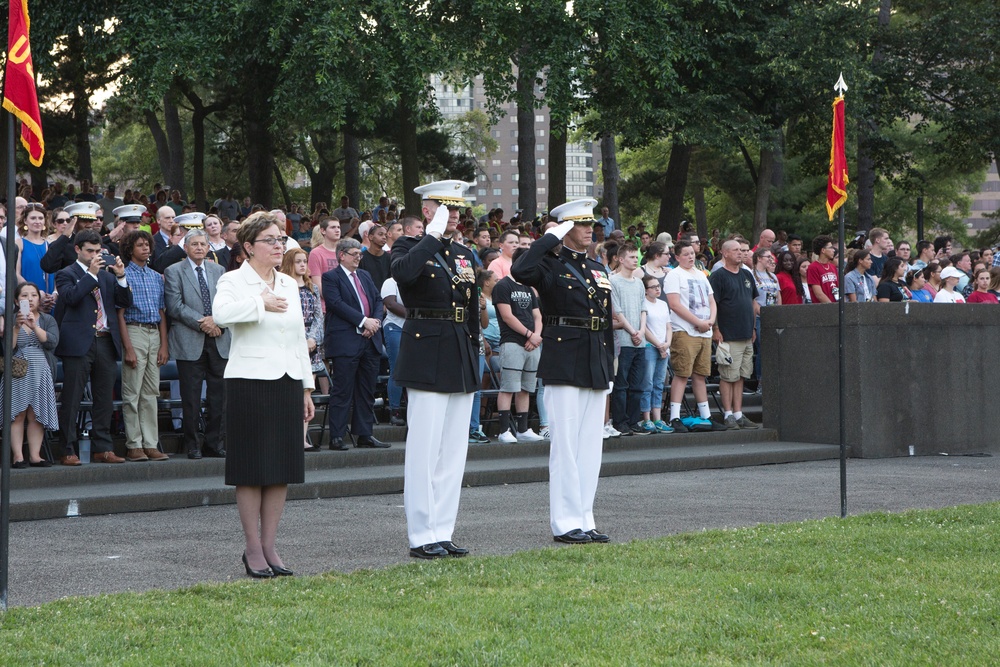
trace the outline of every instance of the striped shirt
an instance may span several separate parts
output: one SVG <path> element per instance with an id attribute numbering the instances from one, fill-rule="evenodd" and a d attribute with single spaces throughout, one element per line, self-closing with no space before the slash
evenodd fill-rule
<path id="1" fill-rule="evenodd" d="M 131 261 L 125 268 L 125 273 L 128 284 L 132 292 L 132 305 L 125 309 L 124 316 L 126 323 L 159 323 L 161 310 L 165 309 L 163 276 L 147 266 L 143 267 Z"/>

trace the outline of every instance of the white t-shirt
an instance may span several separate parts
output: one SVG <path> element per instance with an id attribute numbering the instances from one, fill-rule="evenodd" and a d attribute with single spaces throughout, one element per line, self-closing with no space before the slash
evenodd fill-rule
<path id="1" fill-rule="evenodd" d="M 381 296 L 384 301 L 386 297 L 390 296 L 394 297 L 401 307 L 403 305 L 395 278 L 389 277 L 384 282 L 381 289 Z M 384 324 L 393 324 L 402 328 L 405 322 L 405 318 L 394 314 L 386 307 L 385 314 Z"/>
<path id="2" fill-rule="evenodd" d="M 944 289 L 940 289 L 934 299 L 933 303 L 966 303 L 965 299 L 960 292 L 956 288 L 954 291 L 950 292 Z"/>
<path id="3" fill-rule="evenodd" d="M 646 298 L 647 312 L 647 318 L 646 322 L 647 328 L 662 344 L 666 339 L 667 331 L 667 327 L 671 326 L 670 317 L 670 311 L 666 302 L 657 298 L 651 302 Z M 646 346 L 653 345 L 647 341 Z"/>
<path id="4" fill-rule="evenodd" d="M 714 292 L 706 276 L 700 271 L 696 269 L 688 270 L 678 267 L 667 274 L 664 280 L 663 293 L 668 294 L 679 294 L 681 304 L 686 306 L 695 317 L 701 320 L 708 320 L 711 316 L 711 310 L 710 301 Z M 698 332 L 691 323 L 681 317 L 671 309 L 670 315 L 673 331 L 683 331 L 690 336 L 712 338 L 712 329 L 705 332 Z"/>

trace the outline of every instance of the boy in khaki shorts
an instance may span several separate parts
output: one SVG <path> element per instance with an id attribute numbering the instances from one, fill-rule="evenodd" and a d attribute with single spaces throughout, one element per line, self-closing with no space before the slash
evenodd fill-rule
<path id="1" fill-rule="evenodd" d="M 716 320 L 717 308 L 711 285 L 703 272 L 695 268 L 695 251 L 690 242 L 682 240 L 675 244 L 674 251 L 679 266 L 666 275 L 663 289 L 669 305 L 673 337 L 671 345 L 671 364 L 674 374 L 670 391 L 670 425 L 676 433 L 685 433 L 691 430 L 725 430 L 724 426 L 711 420 L 706 387 L 706 377 L 711 371 L 712 330 Z M 680 420 L 680 408 L 689 377 L 698 407 L 699 417 L 688 419 L 686 424 Z"/>

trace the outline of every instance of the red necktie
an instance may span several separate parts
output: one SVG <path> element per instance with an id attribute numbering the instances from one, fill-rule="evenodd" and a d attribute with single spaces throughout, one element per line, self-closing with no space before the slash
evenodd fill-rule
<path id="1" fill-rule="evenodd" d="M 95 298 L 97 307 L 97 316 L 96 320 L 97 330 L 99 332 L 108 330 L 108 326 L 102 301 L 101 293 L 99 287 L 95 287 L 92 292 Z"/>
<path id="2" fill-rule="evenodd" d="M 352 272 L 352 277 L 361 301 L 364 317 L 370 317 L 370 305 L 366 295 L 362 287 L 358 276 L 356 272 Z"/>

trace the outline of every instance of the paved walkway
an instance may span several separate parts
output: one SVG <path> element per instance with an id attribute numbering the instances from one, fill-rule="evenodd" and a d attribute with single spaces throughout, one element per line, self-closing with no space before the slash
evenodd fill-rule
<path id="1" fill-rule="evenodd" d="M 10 605 L 35 605 L 65 596 L 186 587 L 201 582 L 219 582 L 245 578 L 239 560 L 242 543 L 235 506 L 213 507 L 15 523 L 11 527 Z M 838 461 L 817 462 L 606 478 L 601 479 L 595 511 L 599 527 L 620 542 L 704 529 L 840 516 Z M 279 547 L 286 563 L 301 575 L 408 563 L 402 495 L 393 495 L 295 501 L 287 506 L 279 535 Z M 941 457 L 848 461 L 848 513 L 938 507 L 1000 500 L 1000 457 Z M 455 541 L 479 556 L 554 547 L 548 527 L 548 485 L 536 483 L 464 489 Z"/>

